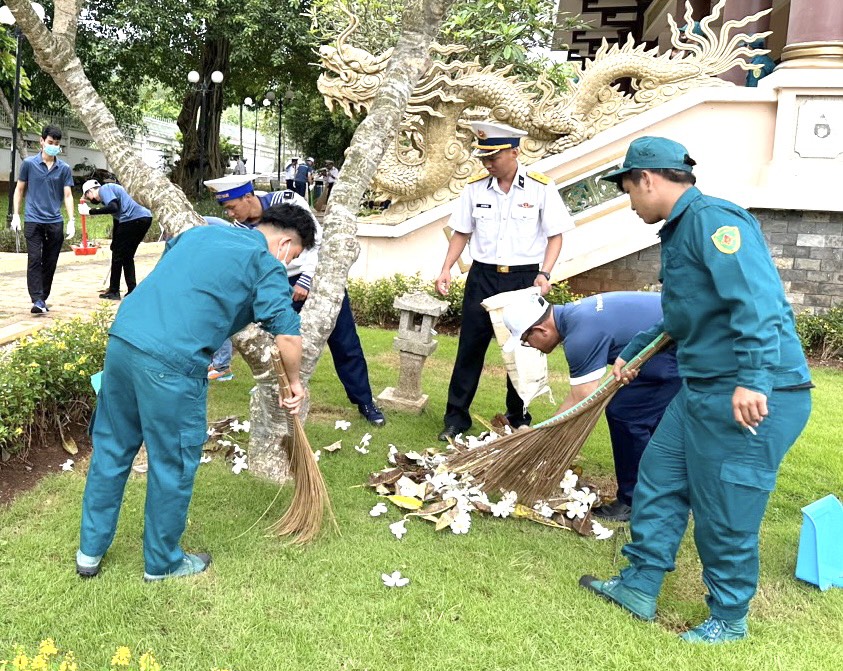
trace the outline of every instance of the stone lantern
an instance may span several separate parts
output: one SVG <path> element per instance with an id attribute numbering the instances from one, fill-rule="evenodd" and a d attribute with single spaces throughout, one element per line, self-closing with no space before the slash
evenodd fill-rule
<path id="1" fill-rule="evenodd" d="M 427 357 L 434 352 L 438 344 L 432 337 L 434 323 L 448 308 L 448 303 L 434 298 L 424 293 L 409 293 L 395 299 L 393 305 L 400 313 L 398 336 L 394 338 L 393 346 L 400 354 L 398 387 L 388 387 L 378 396 L 378 400 L 383 407 L 419 414 L 423 411 L 428 401 L 428 395 L 421 393 L 421 375 Z"/>

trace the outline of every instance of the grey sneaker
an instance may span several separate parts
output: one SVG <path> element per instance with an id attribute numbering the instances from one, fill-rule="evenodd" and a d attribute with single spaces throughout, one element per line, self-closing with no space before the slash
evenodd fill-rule
<path id="1" fill-rule="evenodd" d="M 196 554 L 185 554 L 181 564 L 176 570 L 166 574 L 155 575 L 144 572 L 144 581 L 148 582 L 159 581 L 170 578 L 189 576 L 203 572 L 207 569 L 211 562 L 211 555 L 206 553 L 198 553 Z"/>
<path id="2" fill-rule="evenodd" d="M 91 578 L 97 576 L 101 567 L 102 555 L 98 556 L 90 556 L 85 554 L 78 550 L 76 556 L 76 571 L 79 576 L 83 578 Z"/>

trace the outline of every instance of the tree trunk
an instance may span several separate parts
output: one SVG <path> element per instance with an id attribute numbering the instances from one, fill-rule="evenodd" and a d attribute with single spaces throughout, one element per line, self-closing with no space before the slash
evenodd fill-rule
<path id="1" fill-rule="evenodd" d="M 230 41 L 226 38 L 215 38 L 203 44 L 203 52 L 199 87 L 204 83 L 207 87 L 205 97 L 205 148 L 203 181 L 222 176 L 226 167 L 220 152 L 220 127 L 223 108 L 223 84 L 213 84 L 210 78 L 212 71 L 219 70 L 224 76 L 228 73 L 230 53 Z M 186 193 L 199 197 L 204 196 L 204 187 L 200 188 L 200 162 L 199 149 L 201 133 L 197 126 L 202 123 L 201 114 L 202 93 L 200 87 L 186 93 L 177 121 L 178 126 L 183 138 L 181 156 L 173 175 L 173 181 L 181 186 Z"/>
<path id="2" fill-rule="evenodd" d="M 23 133 L 21 131 L 18 127 L 16 135 L 16 143 L 18 158 L 18 162 L 28 157 L 28 153 Z M 14 116 L 12 107 L 3 91 L 0 88 L 0 107 L 10 120 L 10 125 L 14 120 Z M 10 182 L 14 180 L 14 175 L 10 173 Z"/>
<path id="3" fill-rule="evenodd" d="M 334 186 L 323 223 L 324 235 L 311 292 L 302 311 L 302 330 L 310 336 L 303 343 L 302 377 L 306 380 L 312 375 L 328 337 L 333 329 L 347 282 L 349 269 L 360 253 L 357 238 L 357 215 L 364 192 L 370 185 L 377 168 L 397 129 L 415 85 L 430 65 L 429 48 L 438 33 L 441 20 L 454 0 L 409 0 L 402 15 L 400 36 L 374 103 L 365 120 L 358 126 L 346 154 L 339 180 Z"/>

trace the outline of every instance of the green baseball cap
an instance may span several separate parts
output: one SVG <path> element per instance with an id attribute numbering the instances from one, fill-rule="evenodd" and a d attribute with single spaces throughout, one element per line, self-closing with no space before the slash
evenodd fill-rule
<path id="1" fill-rule="evenodd" d="M 692 168 L 697 163 L 689 156 L 685 147 L 679 143 L 663 137 L 648 136 L 634 140 L 629 147 L 622 167 L 605 175 L 601 179 L 620 184 L 624 175 L 635 169 L 671 169 L 692 172 Z"/>

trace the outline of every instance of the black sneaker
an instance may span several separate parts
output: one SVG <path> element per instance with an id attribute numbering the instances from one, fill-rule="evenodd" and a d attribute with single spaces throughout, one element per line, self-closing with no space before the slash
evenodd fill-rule
<path id="1" fill-rule="evenodd" d="M 121 295 L 119 291 L 113 292 L 115 291 L 107 291 L 99 294 L 99 298 L 103 300 L 110 300 L 117 301 L 121 300 Z"/>
<path id="2" fill-rule="evenodd" d="M 453 425 L 447 425 L 443 430 L 438 436 L 438 440 L 444 442 L 452 442 L 458 434 L 464 433 L 467 429 L 463 430 Z"/>
<path id="3" fill-rule="evenodd" d="M 509 423 L 513 429 L 517 429 L 524 426 L 530 426 L 532 419 L 530 413 L 526 413 L 525 415 L 521 416 L 514 416 L 507 413 L 505 416 Z"/>
<path id="4" fill-rule="evenodd" d="M 50 311 L 43 300 L 38 300 L 33 303 L 31 310 L 31 314 L 44 314 Z"/>
<path id="5" fill-rule="evenodd" d="M 599 506 L 592 509 L 593 515 L 600 519 L 612 522 L 626 522 L 630 520 L 631 514 L 631 507 L 628 505 L 617 500 L 610 503 Z"/>
<path id="6" fill-rule="evenodd" d="M 384 415 L 380 408 L 373 403 L 369 404 L 359 404 L 358 409 L 361 415 L 371 424 L 375 426 L 385 426 L 386 420 Z"/>

